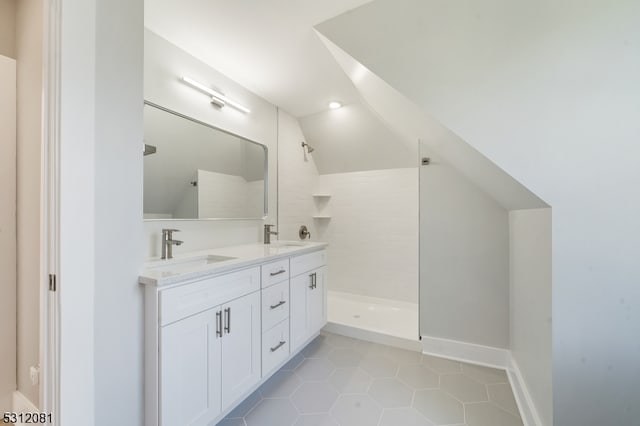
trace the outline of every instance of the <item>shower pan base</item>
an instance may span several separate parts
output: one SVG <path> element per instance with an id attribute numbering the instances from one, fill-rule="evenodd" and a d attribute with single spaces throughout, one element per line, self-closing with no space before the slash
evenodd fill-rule
<path id="1" fill-rule="evenodd" d="M 418 304 L 358 295 L 335 291 L 328 291 L 327 299 L 328 323 L 325 329 L 330 332 L 383 344 L 414 350 L 421 350 L 422 346 L 419 340 L 418 321 Z"/>

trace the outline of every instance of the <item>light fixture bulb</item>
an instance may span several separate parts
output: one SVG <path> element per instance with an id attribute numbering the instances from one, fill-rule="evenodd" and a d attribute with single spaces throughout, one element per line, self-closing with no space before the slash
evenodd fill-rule
<path id="1" fill-rule="evenodd" d="M 331 101 L 329 104 L 329 108 L 332 109 L 338 109 L 342 107 L 342 104 L 340 102 L 336 101 Z"/>

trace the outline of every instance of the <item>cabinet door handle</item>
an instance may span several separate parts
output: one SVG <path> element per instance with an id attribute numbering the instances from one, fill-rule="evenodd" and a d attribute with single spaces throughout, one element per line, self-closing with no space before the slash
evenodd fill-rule
<path id="1" fill-rule="evenodd" d="M 287 302 L 285 301 L 280 301 L 280 302 L 274 305 L 271 305 L 270 308 L 272 310 L 277 308 L 285 304 Z"/>
<path id="2" fill-rule="evenodd" d="M 281 341 L 274 347 L 270 348 L 270 351 L 273 352 L 274 352 L 281 348 L 282 346 L 286 344 L 286 341 Z"/>
<path id="3" fill-rule="evenodd" d="M 223 312 L 219 311 L 217 312 L 216 313 L 216 336 L 218 337 L 222 337 L 222 313 Z"/>
<path id="4" fill-rule="evenodd" d="M 315 289 L 317 286 L 317 279 L 316 275 L 317 275 L 315 272 L 309 275 L 310 279 L 310 283 L 309 288 L 311 289 Z"/>
<path id="5" fill-rule="evenodd" d="M 231 308 L 225 308 L 225 323 L 224 330 L 228 335 L 230 332 L 230 326 Z"/>
<path id="6" fill-rule="evenodd" d="M 313 283 L 314 289 L 317 288 L 317 273 L 314 272 L 313 275 Z"/>
<path id="7" fill-rule="evenodd" d="M 284 269 L 283 269 L 279 270 L 280 271 L 270 273 L 270 276 L 275 276 L 286 272 L 286 270 Z"/>

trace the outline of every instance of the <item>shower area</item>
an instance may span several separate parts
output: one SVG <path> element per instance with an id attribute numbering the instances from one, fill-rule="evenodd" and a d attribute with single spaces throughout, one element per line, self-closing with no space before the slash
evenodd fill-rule
<path id="1" fill-rule="evenodd" d="M 311 240 L 328 242 L 328 293 L 327 297 L 328 331 L 372 341 L 420 350 L 419 314 L 420 184 L 419 149 L 409 150 L 405 144 L 396 143 L 397 137 L 362 105 L 352 104 L 340 108 L 297 119 L 279 111 L 278 160 L 278 222 L 281 240 L 298 240 L 298 228 L 303 224 L 311 231 Z"/>
<path id="2" fill-rule="evenodd" d="M 280 110 L 278 121 L 278 226 L 281 240 L 298 240 L 299 227 L 305 225 L 311 233 L 311 240 L 328 242 L 328 331 L 408 348 L 421 349 L 420 336 L 449 336 L 451 327 L 474 331 L 474 326 L 461 319 L 466 311 L 480 315 L 473 306 L 482 306 L 483 300 L 493 297 L 482 292 L 478 282 L 502 283 L 504 277 L 492 275 L 492 269 L 504 270 L 503 260 L 509 256 L 503 252 L 508 245 L 494 243 L 495 238 L 504 240 L 506 212 L 465 177 L 434 154 L 427 144 L 417 141 L 413 145 L 403 142 L 364 107 L 357 104 L 297 119 Z M 486 225 L 498 218 L 496 228 Z"/>
<path id="3" fill-rule="evenodd" d="M 413 167 L 361 171 L 320 175 L 319 184 L 323 194 L 327 195 L 327 200 L 318 200 L 319 210 L 331 218 L 318 225 L 319 238 L 329 243 L 328 319 L 331 330 L 356 337 L 363 337 L 385 343 L 398 343 L 399 339 L 410 341 L 418 341 L 418 250 L 419 246 L 418 221 L 418 169 Z"/>

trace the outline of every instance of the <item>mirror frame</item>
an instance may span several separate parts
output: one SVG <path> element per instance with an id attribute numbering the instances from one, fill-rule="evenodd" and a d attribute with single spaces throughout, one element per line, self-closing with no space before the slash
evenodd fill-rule
<path id="1" fill-rule="evenodd" d="M 143 222 L 149 222 L 174 221 L 209 221 L 232 220 L 265 220 L 268 216 L 268 201 L 269 197 L 268 172 L 268 163 L 269 155 L 268 147 L 264 144 L 257 142 L 199 120 L 150 101 L 145 100 L 144 105 L 153 107 L 176 116 L 209 128 L 238 138 L 263 148 L 265 156 L 264 161 L 264 209 L 262 217 L 242 217 L 220 218 L 182 218 L 160 219 L 145 219 L 143 210 Z M 144 162 L 143 164 L 143 176 L 144 174 Z M 144 193 L 144 185 L 143 187 L 143 195 Z"/>

